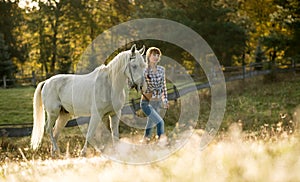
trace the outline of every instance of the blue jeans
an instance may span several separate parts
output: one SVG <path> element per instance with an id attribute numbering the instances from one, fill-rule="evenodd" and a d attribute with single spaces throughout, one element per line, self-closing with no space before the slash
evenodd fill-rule
<path id="1" fill-rule="evenodd" d="M 164 135 L 164 121 L 159 114 L 160 111 L 161 101 L 151 101 L 141 100 L 141 103 L 140 103 L 142 111 L 146 114 L 147 118 L 147 122 L 144 137 L 145 137 L 151 138 L 150 137 L 152 129 L 156 124 L 157 127 L 157 135 L 160 137 L 163 133 Z"/>

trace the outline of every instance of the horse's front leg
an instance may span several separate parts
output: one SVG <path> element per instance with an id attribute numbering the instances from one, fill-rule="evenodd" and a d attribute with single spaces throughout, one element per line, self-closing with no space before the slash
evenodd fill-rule
<path id="1" fill-rule="evenodd" d="M 119 122 L 121 114 L 121 110 L 118 111 L 118 112 L 108 118 L 110 118 L 110 125 L 112 138 L 113 144 L 117 141 L 119 140 Z"/>
<path id="2" fill-rule="evenodd" d="M 87 132 L 85 142 L 83 147 L 81 151 L 81 156 L 86 156 L 86 151 L 89 143 L 92 144 L 93 142 L 93 138 L 95 134 L 96 129 L 98 125 L 101 121 L 102 118 L 100 118 L 95 115 L 94 116 L 92 115 L 90 119 L 90 121 Z"/>

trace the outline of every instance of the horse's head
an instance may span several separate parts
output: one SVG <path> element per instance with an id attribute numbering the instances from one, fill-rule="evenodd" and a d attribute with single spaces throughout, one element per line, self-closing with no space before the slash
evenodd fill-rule
<path id="1" fill-rule="evenodd" d="M 129 52 L 130 56 L 129 61 L 127 65 L 125 70 L 125 74 L 128 78 L 129 82 L 131 88 L 135 88 L 138 92 L 143 86 L 144 88 L 146 85 L 144 79 L 144 71 L 147 65 L 142 55 L 143 55 L 145 50 L 145 46 L 144 46 L 139 50 L 136 49 L 136 45 L 134 44 L 131 48 Z"/>

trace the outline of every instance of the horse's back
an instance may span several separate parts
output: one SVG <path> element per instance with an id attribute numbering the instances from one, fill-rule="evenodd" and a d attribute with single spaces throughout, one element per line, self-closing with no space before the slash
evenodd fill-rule
<path id="1" fill-rule="evenodd" d="M 95 93 L 95 84 L 103 84 L 98 82 L 104 82 L 103 80 L 107 79 L 107 72 L 103 71 L 96 70 L 90 74 L 82 75 L 64 74 L 56 75 L 46 80 L 42 93 L 43 100 L 46 110 L 53 108 L 62 107 L 71 114 L 80 116 L 89 115 L 92 103 L 92 99 Z"/>

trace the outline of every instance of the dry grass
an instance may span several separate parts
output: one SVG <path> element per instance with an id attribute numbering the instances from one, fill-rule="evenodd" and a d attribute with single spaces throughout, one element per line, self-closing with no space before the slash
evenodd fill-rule
<path id="1" fill-rule="evenodd" d="M 291 136 L 287 137 L 280 135 L 273 137 L 281 140 L 267 140 L 262 139 L 253 140 L 245 139 L 243 136 L 248 134 L 242 132 L 237 123 L 230 127 L 230 131 L 213 141 L 208 147 L 201 151 L 199 148 L 202 130 L 197 130 L 186 145 L 181 149 L 166 159 L 149 165 L 133 165 L 123 164 L 109 160 L 101 156 L 91 156 L 87 158 L 80 158 L 50 159 L 43 160 L 39 159 L 30 160 L 28 159 L 20 159 L 20 161 L 11 161 L 7 158 L 0 166 L 0 180 L 3 181 L 71 181 L 75 182 L 80 181 L 197 181 L 201 180 L 206 181 L 300 181 L 300 175 L 299 171 L 300 165 L 300 152 L 299 137 L 295 134 Z"/>

